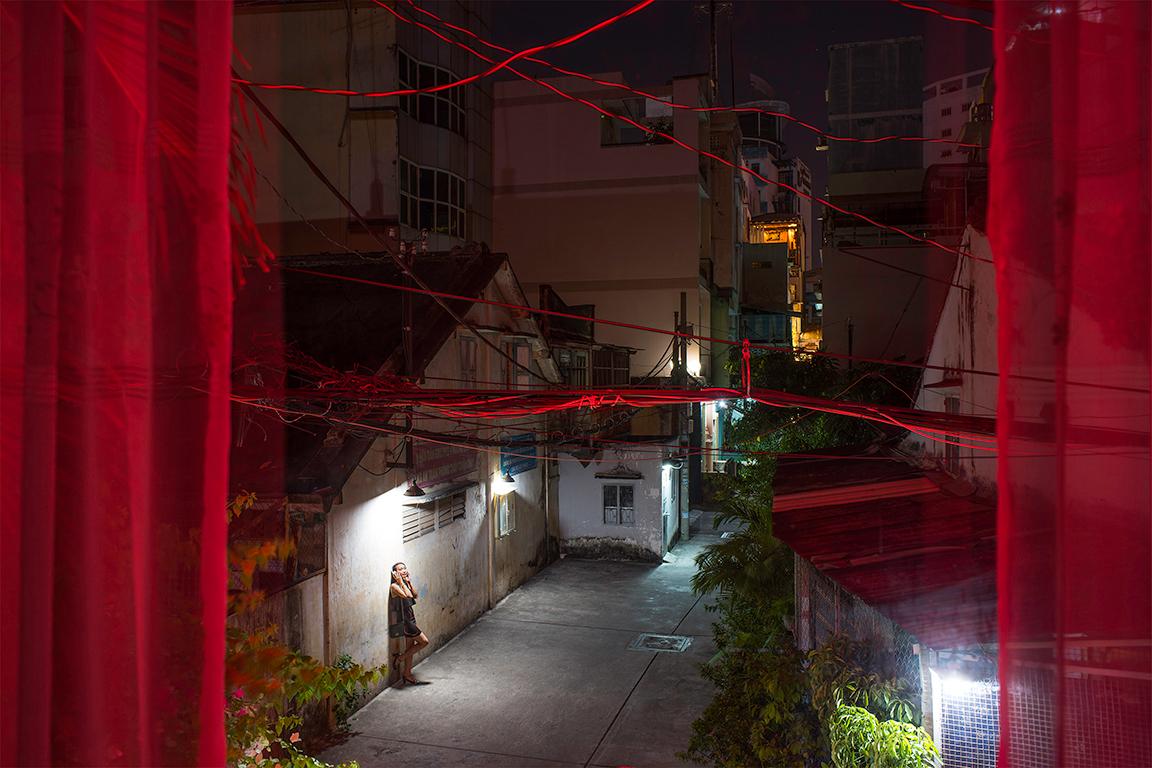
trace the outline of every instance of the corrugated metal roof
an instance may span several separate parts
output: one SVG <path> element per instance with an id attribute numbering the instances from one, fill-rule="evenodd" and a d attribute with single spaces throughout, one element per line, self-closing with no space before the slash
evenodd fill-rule
<path id="1" fill-rule="evenodd" d="M 945 475 L 923 472 L 899 459 L 859 458 L 779 463 L 773 517 L 774 533 L 828 576 L 882 612 L 930 647 L 946 648 L 996 641 L 995 535 L 995 503 L 979 498 Z"/>

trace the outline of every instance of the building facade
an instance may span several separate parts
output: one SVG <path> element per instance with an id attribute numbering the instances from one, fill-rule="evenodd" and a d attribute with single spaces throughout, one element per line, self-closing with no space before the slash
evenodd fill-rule
<path id="1" fill-rule="evenodd" d="M 653 327 L 671 328 L 684 304 L 682 322 L 697 332 L 710 329 L 713 287 L 708 280 L 713 244 L 709 161 L 619 120 L 610 119 L 528 82 L 515 81 L 496 84 L 495 118 L 495 247 L 509 253 L 529 295 L 546 282 L 573 304 L 594 304 L 602 316 Z M 710 146 L 710 121 L 706 114 L 669 109 L 663 104 L 575 78 L 548 79 L 558 88 L 671 135 L 697 149 Z M 597 334 L 602 342 L 637 350 L 631 361 L 633 378 L 671 373 L 668 340 L 643 331 L 606 327 Z M 707 77 L 692 75 L 649 90 L 680 103 L 708 104 Z M 687 372 L 707 379 L 712 375 L 709 345 L 691 344 L 688 351 Z M 621 82 L 617 72 L 599 78 Z"/>
<path id="2" fill-rule="evenodd" d="M 979 101 L 989 69 L 985 68 L 968 72 L 929 84 L 923 88 L 923 136 L 930 138 L 960 140 L 965 125 L 969 122 L 973 105 Z M 937 143 L 924 143 L 923 148 L 923 163 L 925 168 L 942 163 L 963 163 L 968 161 L 968 155 L 955 147 Z"/>
<path id="3" fill-rule="evenodd" d="M 396 227 L 400 240 L 426 239 L 430 251 L 446 250 L 469 241 L 492 243 L 491 85 L 484 79 L 467 87 L 416 96 L 379 98 L 334 96 L 314 93 L 259 90 L 257 95 L 302 145 L 319 168 L 361 214 L 373 231 L 366 232 L 284 143 L 265 139 L 255 117 L 245 125 L 254 166 L 280 191 L 291 191 L 291 204 L 260 183 L 253 215 L 275 252 L 287 255 L 330 251 L 330 239 L 357 249 L 380 249 L 378 239 L 388 227 Z M 316 2 L 238 6 L 233 24 L 240 76 L 263 82 L 316 84 L 367 92 L 438 85 L 461 77 L 472 65 L 467 53 L 411 25 L 398 24 L 393 16 L 376 7 L 323 0 Z M 483 35 L 488 31 L 491 4 L 482 2 L 467 5 L 449 4 L 442 9 L 446 19 Z"/>
<path id="4" fill-rule="evenodd" d="M 528 303 L 506 258 L 486 250 L 492 236 L 492 107 L 489 83 L 435 93 L 384 99 L 259 90 L 256 95 L 284 125 L 322 174 L 356 210 L 351 212 L 292 149 L 252 112 L 238 118 L 256 173 L 253 218 L 282 266 L 325 272 L 327 277 L 281 269 L 248 285 L 251 321 L 236 325 L 266 330 L 237 339 L 238 354 L 258 355 L 271 338 L 335 376 L 372 374 L 433 388 L 524 388 L 561 379 L 536 320 L 511 310 L 457 300 L 451 313 L 427 296 L 401 295 L 371 283 L 401 284 L 410 278 L 397 261 L 433 289 L 520 305 Z M 435 649 L 551 560 L 558 550 L 556 473 L 532 431 L 471 426 L 400 412 L 376 432 L 318 419 L 291 425 L 244 416 L 235 454 L 273 454 L 262 494 L 273 502 L 285 493 L 289 504 L 268 510 L 275 529 L 290 528 L 302 551 L 288 574 L 273 578 L 264 616 L 292 646 L 330 664 L 345 653 L 363 665 L 388 664 L 387 597 L 392 564 L 405 561 L 421 594 L 417 617 Z M 441 85 L 471 70 L 465 53 L 371 6 L 334 2 L 247 5 L 237 8 L 234 27 L 240 74 L 257 81 L 320 84 L 363 92 Z M 483 35 L 488 32 L 489 3 L 450 4 L 440 10 L 449 21 Z M 249 377 L 267 382 L 277 366 Z"/>

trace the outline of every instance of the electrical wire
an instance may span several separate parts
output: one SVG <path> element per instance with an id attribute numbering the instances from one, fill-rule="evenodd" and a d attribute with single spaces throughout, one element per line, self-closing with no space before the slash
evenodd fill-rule
<path id="1" fill-rule="evenodd" d="M 890 141 L 899 141 L 948 144 L 968 148 L 978 148 L 982 145 L 965 143 L 955 139 L 928 137 L 894 136 L 863 138 L 834 135 L 789 114 L 753 107 L 702 107 L 679 103 L 625 84 L 597 78 L 584 73 L 559 67 L 539 58 L 525 57 L 525 61 L 545 66 L 561 74 L 578 78 L 601 86 L 623 90 L 661 104 L 673 109 L 706 113 L 715 112 L 752 113 L 781 118 L 796 124 L 828 140 L 857 143 L 876 143 Z M 442 26 L 464 34 L 491 49 L 511 54 L 511 49 L 485 40 L 471 30 L 454 24 L 421 7 L 413 0 L 406 0 L 412 9 L 437 21 Z M 379 0 L 373 0 L 379 5 Z"/>
<path id="2" fill-rule="evenodd" d="M 600 22 L 579 32 L 549 43 L 539 45 L 514 53 L 502 61 L 494 63 L 492 67 L 480 73 L 436 86 L 373 92 L 359 92 L 346 89 L 321 89 L 292 84 L 273 84 L 259 83 L 240 78 L 233 72 L 233 80 L 243 85 L 271 90 L 307 91 L 320 94 L 377 98 L 437 93 L 469 84 L 489 76 L 502 69 L 509 68 L 511 63 L 541 51 L 568 45 L 634 14 L 652 4 L 656 0 L 643 0 L 621 13 Z"/>
<path id="3" fill-rule="evenodd" d="M 991 259 L 978 256 L 970 252 L 949 246 L 930 238 L 920 236 L 896 226 L 884 224 L 866 215 L 848 210 L 825 199 L 817 197 L 784 182 L 767 178 L 751 168 L 740 165 L 715 153 L 692 146 L 671 134 L 644 125 L 625 116 L 613 113 L 593 102 L 562 90 L 552 84 L 526 74 L 508 65 L 507 70 L 527 81 L 533 82 L 567 100 L 585 105 L 607 118 L 623 121 L 650 135 L 657 136 L 682 149 L 713 160 L 733 169 L 746 173 L 763 182 L 787 190 L 824 207 L 882 229 L 898 234 L 910 240 L 953 254 L 983 262 L 992 263 Z M 400 20 L 425 30 L 442 40 L 469 52 L 480 59 L 488 61 L 492 59 L 467 45 L 449 37 L 421 22 L 406 17 L 380 0 L 372 0 Z"/>
<path id="4" fill-rule="evenodd" d="M 442 291 L 426 291 L 418 288 L 297 267 L 276 264 L 277 268 L 286 271 L 294 271 L 321 277 L 375 286 L 392 290 L 426 293 L 444 298 L 502 307 L 535 314 L 572 319 L 616 327 L 732 346 L 741 345 L 742 341 L 700 335 L 597 317 L 592 317 L 475 297 L 469 297 Z M 997 371 L 977 369 L 959 369 L 949 366 L 876 358 L 817 350 L 799 350 L 789 347 L 755 343 L 750 343 L 749 347 L 754 350 L 819 357 L 888 366 L 996 377 L 1000 375 Z M 1149 390 L 1132 387 L 1084 382 L 1067 382 L 1073 386 L 1147 394 Z M 1010 378 L 1016 380 L 1052 383 L 1053 379 L 1014 373 Z"/>
<path id="5" fill-rule="evenodd" d="M 906 8 L 936 15 L 947 20 L 973 25 L 989 31 L 994 31 L 994 27 L 972 18 L 949 15 L 937 9 L 930 7 L 916 4 L 902 0 L 889 0 L 889 2 Z"/>
<path id="6" fill-rule="evenodd" d="M 547 378 L 525 366 L 506 353 L 485 337 L 469 322 L 455 311 L 444 301 L 433 293 L 427 284 L 413 272 L 403 259 L 389 249 L 355 207 L 333 184 L 324 172 L 315 163 L 287 128 L 256 95 L 249 86 L 241 84 L 239 87 L 258 109 L 277 129 L 313 173 L 381 247 L 406 276 L 429 294 L 444 311 L 460 325 L 467 327 L 484 343 L 517 368 L 542 381 L 548 381 Z"/>

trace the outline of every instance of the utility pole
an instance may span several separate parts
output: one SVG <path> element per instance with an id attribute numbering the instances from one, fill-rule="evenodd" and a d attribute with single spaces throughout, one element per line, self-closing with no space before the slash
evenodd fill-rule
<path id="1" fill-rule="evenodd" d="M 847 320 L 847 345 L 849 358 L 848 359 L 848 370 L 853 371 L 853 361 L 852 357 L 853 351 L 853 323 L 850 315 Z"/>

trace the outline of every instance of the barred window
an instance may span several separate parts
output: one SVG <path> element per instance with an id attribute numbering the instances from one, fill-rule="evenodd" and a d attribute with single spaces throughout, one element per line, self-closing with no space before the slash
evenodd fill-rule
<path id="1" fill-rule="evenodd" d="M 441 169 L 420 166 L 400 157 L 398 164 L 400 183 L 400 223 L 419 229 L 424 229 L 461 238 L 465 237 L 465 183 L 463 178 Z"/>
<path id="2" fill-rule="evenodd" d="M 465 89 L 457 87 L 434 93 L 412 94 L 400 97 L 400 109 L 420 122 L 445 128 L 463 136 L 466 124 L 464 102 Z M 397 49 L 398 76 L 400 89 L 420 89 L 444 85 L 459 79 L 449 70 L 422 62 L 408 55 L 405 51 Z"/>
<path id="3" fill-rule="evenodd" d="M 557 351 L 558 362 L 563 380 L 570 386 L 588 386 L 588 351 L 582 349 L 560 348 Z"/>
<path id="4" fill-rule="evenodd" d="M 603 489 L 603 519 L 605 524 L 612 525 L 634 525 L 634 492 L 635 486 L 631 484 L 604 484 Z"/>

